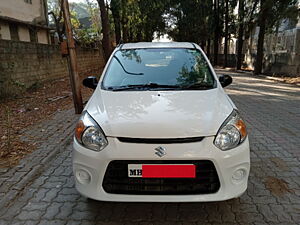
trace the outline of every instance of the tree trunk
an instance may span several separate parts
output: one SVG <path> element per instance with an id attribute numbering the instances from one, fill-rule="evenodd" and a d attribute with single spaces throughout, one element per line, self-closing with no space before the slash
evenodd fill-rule
<path id="1" fill-rule="evenodd" d="M 122 38 L 124 43 L 129 42 L 129 32 L 127 22 L 128 24 L 127 15 L 127 7 L 126 3 L 127 4 L 126 0 L 121 0 L 122 11 L 121 16 L 121 24 L 122 34 Z"/>
<path id="2" fill-rule="evenodd" d="M 244 0 L 239 0 L 239 7 L 238 11 L 239 19 L 238 38 L 237 55 L 237 60 L 236 69 L 239 70 L 241 69 L 242 63 L 242 58 L 243 44 L 244 26 Z"/>
<path id="3" fill-rule="evenodd" d="M 110 35 L 110 29 L 108 16 L 105 3 L 104 0 L 98 0 L 101 16 L 102 30 L 103 36 L 102 43 L 105 57 L 106 61 L 108 60 L 112 52 L 111 38 Z"/>
<path id="4" fill-rule="evenodd" d="M 202 50 L 205 51 L 205 47 L 206 43 L 205 41 L 201 41 L 201 44 L 200 45 Z"/>
<path id="5" fill-rule="evenodd" d="M 214 61 L 213 59 L 214 65 L 217 65 L 218 63 L 218 53 L 219 47 L 218 49 L 219 41 L 219 32 L 220 34 L 219 25 L 219 0 L 215 0 L 214 3 L 214 23 L 215 27 L 214 34 Z"/>
<path id="6" fill-rule="evenodd" d="M 260 27 L 258 36 L 257 51 L 256 59 L 255 63 L 254 74 L 258 75 L 259 74 L 262 72 L 263 62 L 264 48 L 263 50 L 264 44 L 264 39 L 266 27 L 266 20 L 267 10 L 264 6 L 264 0 L 261 0 L 261 7 L 259 21 L 259 27 Z"/>
<path id="7" fill-rule="evenodd" d="M 118 0 L 111 0 L 111 8 L 112 14 L 114 21 L 115 30 L 116 44 L 119 44 L 121 40 L 121 28 L 120 21 L 121 23 L 120 16 L 120 9 L 121 5 L 120 5 Z"/>
<path id="8" fill-rule="evenodd" d="M 224 52 L 224 63 L 223 67 L 226 68 L 228 64 L 228 36 L 229 38 L 228 29 L 229 18 L 228 13 L 229 15 L 228 2 L 230 0 L 226 0 L 225 3 L 225 35 Z"/>
<path id="9" fill-rule="evenodd" d="M 207 41 L 207 52 L 206 53 L 208 58 L 210 58 L 210 49 L 211 41 L 209 38 Z"/>
<path id="10" fill-rule="evenodd" d="M 120 44 L 121 40 L 121 31 L 120 22 L 120 18 L 114 18 L 115 31 L 116 39 L 116 44 Z"/>

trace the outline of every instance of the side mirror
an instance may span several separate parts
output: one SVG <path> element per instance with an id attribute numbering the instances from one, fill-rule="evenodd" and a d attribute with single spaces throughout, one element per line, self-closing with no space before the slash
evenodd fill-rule
<path id="1" fill-rule="evenodd" d="M 232 82 L 232 77 L 228 75 L 222 75 L 219 77 L 219 81 L 223 88 L 224 87 L 225 87 L 231 84 Z"/>
<path id="2" fill-rule="evenodd" d="M 92 89 L 96 89 L 97 85 L 98 85 L 98 81 L 96 77 L 92 76 L 88 76 L 90 77 L 85 78 L 82 83 L 84 86 Z"/>

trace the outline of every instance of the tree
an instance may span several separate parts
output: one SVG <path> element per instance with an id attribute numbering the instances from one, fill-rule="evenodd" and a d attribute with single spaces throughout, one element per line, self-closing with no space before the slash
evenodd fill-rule
<path id="1" fill-rule="evenodd" d="M 63 14 L 61 9 L 62 7 L 62 2 L 59 0 L 50 0 L 46 3 L 48 3 L 48 15 L 52 15 L 51 16 L 49 19 L 50 23 L 52 22 L 54 23 L 56 32 L 58 36 L 59 42 L 62 42 L 63 40 L 63 36 L 65 32 L 65 29 L 63 21 Z"/>
<path id="2" fill-rule="evenodd" d="M 114 21 L 114 27 L 116 39 L 116 42 L 117 44 L 120 43 L 121 39 L 121 0 L 111 0 L 111 4 L 110 2 L 112 14 Z"/>
<path id="3" fill-rule="evenodd" d="M 214 12 L 214 24 L 213 22 L 214 30 L 214 57 L 213 64 L 216 65 L 218 64 L 219 45 L 220 33 L 220 26 L 219 9 L 219 0 L 214 0 L 214 8 L 213 6 Z"/>
<path id="4" fill-rule="evenodd" d="M 260 0 L 260 4 L 261 4 L 258 22 L 259 30 L 258 40 L 257 45 L 257 52 L 256 61 L 255 65 L 254 74 L 260 74 L 262 70 L 263 58 L 263 49 L 264 39 L 266 27 L 266 20 L 269 15 L 270 11 L 270 10 L 265 4 L 265 0 Z"/>
<path id="5" fill-rule="evenodd" d="M 266 32 L 273 32 L 275 26 L 279 26 L 280 22 L 284 19 L 295 19 L 298 14 L 297 4 L 297 0 L 287 0 L 283 1 L 279 0 L 260 0 L 260 9 L 258 19 L 258 24 L 260 28 L 259 30 L 257 46 L 257 53 L 254 71 L 254 74 L 261 74 L 263 65 L 264 47 L 264 38 Z"/>
<path id="6" fill-rule="evenodd" d="M 152 41 L 155 33 L 162 33 L 166 31 L 166 20 L 164 16 L 165 13 L 168 8 L 169 2 L 171 0 L 162 1 L 164 0 L 151 0 L 153 1 L 145 0 L 134 1 L 130 0 L 111 0 L 110 4 L 110 8 L 112 13 L 114 26 L 116 37 L 117 44 L 121 38 L 125 42 L 148 41 Z"/>
<path id="7" fill-rule="evenodd" d="M 224 46 L 224 64 L 223 66 L 224 68 L 227 67 L 228 63 L 228 43 L 229 35 L 228 31 L 229 23 L 229 0 L 225 0 L 225 32 L 224 37 L 225 35 Z"/>
<path id="8" fill-rule="evenodd" d="M 240 70 L 242 65 L 242 59 L 243 45 L 245 40 L 249 39 L 250 35 L 251 32 L 256 25 L 255 21 L 254 21 L 257 16 L 257 8 L 259 1 L 260 0 L 239 0 L 238 17 L 238 30 L 237 39 L 238 37 L 237 46 L 237 62 L 236 67 L 239 71 Z"/>
<path id="9" fill-rule="evenodd" d="M 100 19 L 99 10 L 94 3 L 92 3 L 88 0 L 86 0 L 86 3 L 69 3 L 72 28 L 73 32 L 73 36 L 77 43 L 84 45 L 88 45 L 94 43 L 98 41 L 100 37 Z M 64 20 L 61 8 L 62 0 L 48 0 L 48 12 L 50 24 L 55 26 L 55 29 L 58 36 L 59 42 L 63 42 L 65 35 L 65 31 Z M 90 27 L 84 27 L 80 22 L 79 14 L 83 14 L 88 17 L 91 22 Z"/>
<path id="10" fill-rule="evenodd" d="M 236 21 L 236 15 L 234 12 L 237 6 L 238 1 L 236 0 L 225 0 L 225 5 L 224 10 L 225 18 L 224 22 L 225 22 L 224 28 L 225 26 L 224 35 L 224 62 L 223 66 L 226 67 L 228 66 L 228 57 L 229 49 L 231 38 L 231 36 L 236 34 L 237 30 Z"/>
<path id="11" fill-rule="evenodd" d="M 112 48 L 112 44 L 110 34 L 110 26 L 109 21 L 108 14 L 104 0 L 97 0 L 99 5 L 101 15 L 102 31 L 103 36 L 102 40 L 102 44 L 106 61 L 108 60 L 113 50 Z"/>
<path id="12" fill-rule="evenodd" d="M 245 11 L 244 0 L 239 0 L 238 17 L 238 38 L 237 45 L 238 43 L 237 50 L 237 60 L 236 69 L 239 70 L 241 69 L 242 61 L 243 42 L 244 28 L 244 15 Z"/>
<path id="13" fill-rule="evenodd" d="M 167 14 L 168 16 L 169 29 L 167 31 L 169 35 L 176 41 L 188 41 L 197 43 L 204 47 L 207 40 L 211 38 L 210 36 L 212 8 L 212 0 L 205 0 L 201 1 L 195 0 L 191 0 L 187 1 L 183 0 L 176 0 L 171 2 L 171 6 Z"/>
<path id="14" fill-rule="evenodd" d="M 75 29 L 74 31 L 75 38 L 77 42 L 81 45 L 86 46 L 98 46 L 98 45 L 101 40 L 101 24 L 100 13 L 99 8 L 97 4 L 89 0 L 86 0 L 84 4 L 84 2 L 80 3 L 72 3 L 71 5 L 74 11 L 78 12 L 78 17 L 82 16 L 78 19 L 79 25 L 78 29 Z"/>

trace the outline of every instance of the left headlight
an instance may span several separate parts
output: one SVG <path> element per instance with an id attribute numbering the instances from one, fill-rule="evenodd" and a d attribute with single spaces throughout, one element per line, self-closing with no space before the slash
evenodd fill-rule
<path id="1" fill-rule="evenodd" d="M 104 149 L 108 144 L 108 142 L 104 134 L 104 133 L 100 127 L 93 118 L 89 115 L 87 111 L 84 111 L 79 120 L 76 126 L 75 131 L 75 137 L 78 142 L 79 143 L 85 147 L 91 150 L 96 151 L 100 151 Z"/>
<path id="2" fill-rule="evenodd" d="M 234 148 L 240 144 L 246 139 L 247 135 L 246 127 L 244 122 L 240 116 L 237 110 L 233 110 L 233 111 L 230 115 L 225 121 L 220 128 L 214 141 L 215 146 L 224 151 L 227 150 Z"/>

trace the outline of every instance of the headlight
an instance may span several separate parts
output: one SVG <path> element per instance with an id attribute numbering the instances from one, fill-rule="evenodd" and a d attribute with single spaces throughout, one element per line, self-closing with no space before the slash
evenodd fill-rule
<path id="1" fill-rule="evenodd" d="M 101 128 L 100 127 L 88 113 L 89 112 L 85 111 L 80 118 L 76 126 L 75 133 L 75 137 L 78 142 L 79 143 L 85 147 L 91 150 L 96 151 L 100 151 L 104 149 L 108 144 L 108 142 Z"/>
<path id="2" fill-rule="evenodd" d="M 238 112 L 239 111 L 234 110 L 221 126 L 214 141 L 215 146 L 222 150 L 228 150 L 234 148 L 240 144 L 246 139 L 247 135 L 246 127 L 244 122 L 240 116 Z"/>

